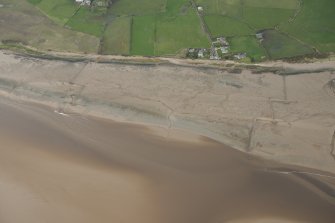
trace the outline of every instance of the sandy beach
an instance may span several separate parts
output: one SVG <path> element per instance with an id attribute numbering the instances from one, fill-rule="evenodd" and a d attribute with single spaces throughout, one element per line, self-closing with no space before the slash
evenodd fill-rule
<path id="1" fill-rule="evenodd" d="M 109 63 L 97 63 L 90 60 L 81 62 L 71 62 L 39 59 L 2 52 L 0 56 L 0 93 L 5 97 L 44 104 L 51 106 L 60 113 L 98 116 L 124 122 L 144 124 L 148 126 L 159 126 L 166 129 L 159 134 L 171 137 L 172 129 L 179 129 L 216 140 L 244 152 L 283 163 L 297 165 L 335 173 L 334 138 L 335 124 L 334 61 L 328 61 L 312 64 L 288 64 L 277 62 L 277 66 L 284 71 L 294 75 L 280 75 L 267 72 L 256 73 L 247 69 L 235 72 L 237 68 L 226 69 L 218 67 L 199 66 L 176 63 L 164 64 L 127 64 L 115 62 Z"/>
<path id="2" fill-rule="evenodd" d="M 231 73 L 219 68 L 178 65 L 174 64 L 148 65 L 121 64 L 117 63 L 71 62 L 39 59 L 0 52 L 0 223 L 60 222 L 79 223 L 91 222 L 200 223 L 265 223 L 335 222 L 335 160 L 334 156 L 335 98 L 332 82 L 335 76 L 331 70 L 332 64 L 327 63 L 327 70 L 317 73 L 309 72 L 291 76 L 268 73 L 255 74 L 247 70 L 237 73 Z M 312 68 L 289 67 L 298 71 Z"/>

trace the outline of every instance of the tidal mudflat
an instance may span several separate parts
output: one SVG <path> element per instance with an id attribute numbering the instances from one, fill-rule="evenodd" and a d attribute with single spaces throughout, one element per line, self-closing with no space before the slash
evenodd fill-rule
<path id="1" fill-rule="evenodd" d="M 4 100 L 0 104 L 0 197 L 0 221 L 4 223 L 15 222 L 126 222 L 161 223 L 246 222 L 333 222 L 335 218 L 334 192 L 329 182 L 322 182 L 331 189 L 328 191 L 294 175 L 284 174 L 279 169 L 287 166 L 263 161 L 219 143 L 203 137 L 193 136 L 193 141 L 183 141 L 179 139 L 166 139 L 145 126 L 119 123 L 87 116 L 66 116 L 55 113 L 51 108 L 19 103 Z"/>

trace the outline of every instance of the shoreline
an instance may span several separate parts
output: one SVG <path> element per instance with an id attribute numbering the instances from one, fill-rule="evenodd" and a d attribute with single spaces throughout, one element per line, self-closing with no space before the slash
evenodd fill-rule
<path id="1" fill-rule="evenodd" d="M 105 64 L 122 64 L 139 66 L 166 65 L 188 67 L 195 67 L 201 69 L 221 69 L 236 72 L 240 72 L 239 70 L 247 69 L 255 73 L 264 73 L 268 72 L 275 73 L 279 75 L 295 75 L 314 72 L 320 73 L 328 71 L 335 72 L 335 55 L 331 54 L 329 57 L 320 59 L 314 58 L 300 62 L 289 62 L 281 60 L 267 61 L 259 63 L 245 63 L 229 60 L 223 60 L 195 59 L 171 57 L 128 56 L 118 55 L 103 55 L 99 54 L 66 52 L 54 51 L 44 51 L 28 46 L 10 46 L 0 45 L 0 51 L 10 54 L 30 58 L 70 62 L 89 62 Z M 236 67 L 238 70 L 234 71 Z"/>
<path id="2" fill-rule="evenodd" d="M 179 129 L 205 136 L 247 153 L 268 159 L 290 164 L 295 164 L 328 172 L 335 173 L 335 162 L 328 152 L 327 144 L 331 145 L 331 131 L 335 127 L 328 125 L 335 122 L 332 116 L 315 116 L 318 106 L 323 107 L 323 113 L 329 112 L 334 108 L 334 104 L 326 104 L 333 100 L 331 95 L 326 96 L 323 89 L 311 103 L 303 96 L 309 92 L 297 94 L 303 98 L 290 99 L 281 92 L 283 86 L 277 86 L 279 81 L 290 85 L 281 75 L 268 73 L 254 74 L 250 71 L 244 70 L 236 74 L 226 70 L 214 68 L 203 70 L 196 66 L 189 67 L 179 66 L 172 66 L 164 64 L 146 67 L 132 64 L 104 64 L 92 62 L 80 62 L 50 61 L 41 59 L 31 60 L 25 57 L 21 58 L 8 54 L 1 54 L 1 58 L 4 63 L 4 71 L 0 78 L 0 89 L 2 95 L 10 98 L 39 103 L 54 107 L 56 111 L 65 114 L 75 113 L 85 115 L 91 115 L 123 122 L 151 125 L 166 129 L 166 133 L 162 133 L 169 137 L 170 129 Z M 307 81 L 314 86 L 315 77 L 322 82 L 335 77 L 330 70 L 322 71 L 319 76 L 313 75 L 313 70 L 304 75 L 286 76 L 297 83 L 300 90 L 305 90 L 299 86 L 299 82 Z M 294 120 L 296 115 L 288 113 L 284 109 L 291 108 L 295 111 L 308 108 L 312 109 L 309 120 Z M 278 132 L 290 143 L 286 146 L 278 137 Z M 293 147 L 310 146 L 307 151 L 293 149 Z M 169 87 L 182 80 L 186 80 L 185 85 Z M 285 106 L 277 111 L 271 114 L 271 110 L 276 109 L 278 105 Z M 319 101 L 321 97 L 330 97 L 323 103 Z M 277 129 L 267 137 L 269 128 Z M 308 66 L 299 65 L 299 69 L 308 70 Z M 149 95 L 156 91 L 161 95 L 155 96 Z M 10 75 L 6 67 L 10 68 L 14 75 Z M 305 140 L 311 140 L 310 145 L 305 145 Z M 180 87 L 193 90 L 181 91 Z M 295 137 L 303 137 L 301 141 L 297 141 Z M 157 84 L 162 86 L 155 89 L 153 85 Z M 314 146 L 318 147 L 320 151 L 316 153 Z M 324 160 L 321 166 L 318 160 Z M 181 99 L 171 97 L 173 94 Z M 50 73 L 53 68 L 55 73 Z M 155 75 L 158 71 L 162 73 Z"/>

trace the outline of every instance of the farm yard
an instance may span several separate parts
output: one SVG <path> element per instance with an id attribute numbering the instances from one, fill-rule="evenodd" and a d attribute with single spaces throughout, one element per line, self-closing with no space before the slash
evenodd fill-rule
<path id="1" fill-rule="evenodd" d="M 335 51 L 335 15 L 333 11 L 335 4 L 334 0 L 190 0 L 69 0 L 13 0 L 17 5 L 24 2 L 24 7 L 20 6 L 22 11 L 37 10 L 41 18 L 46 17 L 63 31 L 59 33 L 70 33 L 73 37 L 77 35 L 84 35 L 92 39 L 96 38 L 100 43 L 95 48 L 96 53 L 107 54 L 137 55 L 150 56 L 185 56 L 188 49 L 209 49 L 217 37 L 224 37 L 228 42 L 224 53 L 219 55 L 221 59 L 232 59 L 237 54 L 246 54 L 245 62 L 287 58 L 308 55 L 324 54 Z M 0 0 L 0 4 L 6 5 L 12 1 L 6 0 Z M 39 41 L 27 40 L 28 43 L 32 42 L 38 47 Z M 4 7 L 0 11 L 11 10 Z"/>

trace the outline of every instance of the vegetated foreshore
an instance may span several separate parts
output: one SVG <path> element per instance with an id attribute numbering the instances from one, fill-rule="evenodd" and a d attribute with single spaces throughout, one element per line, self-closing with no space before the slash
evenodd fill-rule
<path id="1" fill-rule="evenodd" d="M 47 57 L 32 57 L 25 55 L 13 54 L 7 50 L 0 53 L 0 89 L 3 96 L 52 106 L 54 111 L 62 115 L 92 115 L 124 122 L 137 123 L 159 127 L 162 134 L 167 138 L 176 136 L 171 129 L 178 129 L 191 132 L 211 138 L 244 152 L 284 163 L 307 167 L 335 174 L 334 136 L 335 126 L 334 60 L 307 64 L 289 64 L 281 62 L 271 62 L 259 65 L 187 60 L 168 58 L 154 58 L 88 55 L 49 53 Z"/>
<path id="2" fill-rule="evenodd" d="M 269 61 L 258 63 L 243 63 L 238 61 L 228 60 L 219 60 L 197 59 L 170 57 L 144 56 L 105 55 L 97 54 L 68 52 L 52 51 L 44 51 L 33 47 L 22 45 L 0 45 L 0 50 L 13 54 L 20 56 L 40 59 L 70 62 L 90 62 L 112 64 L 130 64 L 147 66 L 158 65 L 165 65 L 191 67 L 196 67 L 200 69 L 212 69 L 210 68 L 225 70 L 229 72 L 238 73 L 245 69 L 249 70 L 253 73 L 261 73 L 270 72 L 282 75 L 288 75 L 310 73 L 317 73 L 335 70 L 335 55 L 330 53 L 327 57 L 317 58 L 299 57 L 293 60 L 281 60 Z"/>

